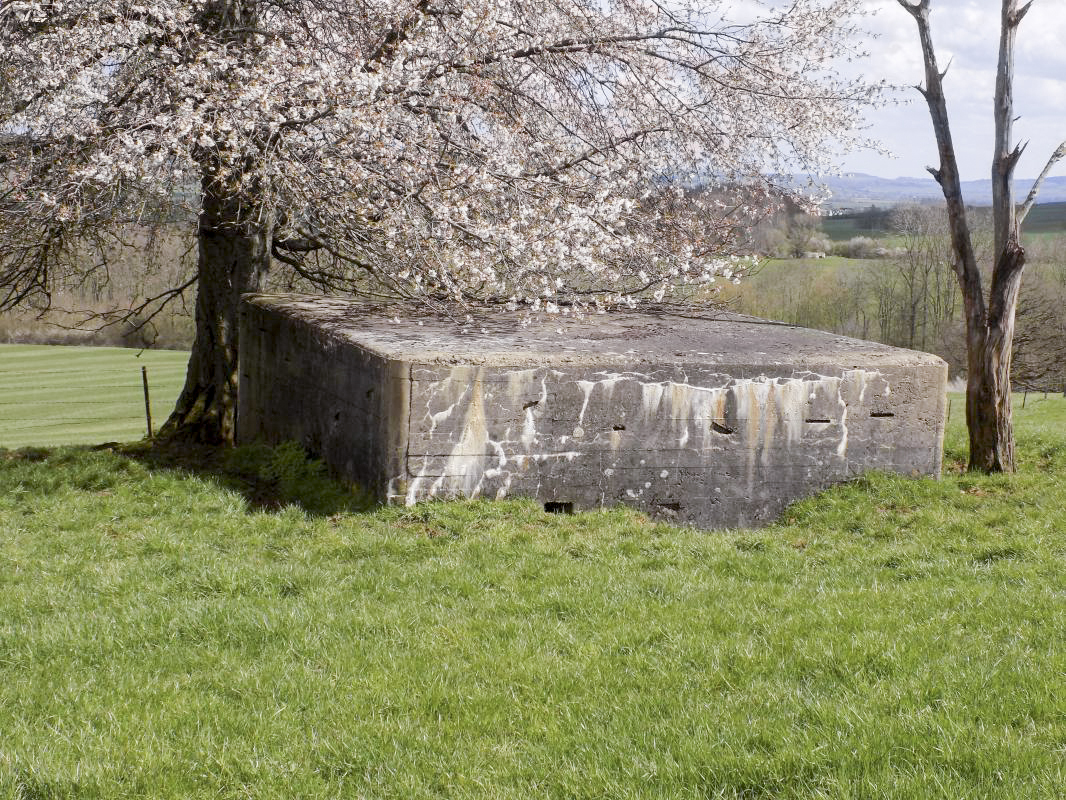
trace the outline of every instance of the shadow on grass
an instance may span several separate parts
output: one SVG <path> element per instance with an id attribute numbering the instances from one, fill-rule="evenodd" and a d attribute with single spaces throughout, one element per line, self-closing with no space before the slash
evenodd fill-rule
<path id="1" fill-rule="evenodd" d="M 347 486 L 332 478 L 321 461 L 309 458 L 303 448 L 291 441 L 274 447 L 262 444 L 243 445 L 235 448 L 217 447 L 164 440 L 123 447 L 118 451 L 152 469 L 178 470 L 210 479 L 245 498 L 250 510 L 273 512 L 287 506 L 298 506 L 309 514 L 326 516 L 344 512 L 368 511 L 377 504 L 365 491 Z"/>
<path id="2" fill-rule="evenodd" d="M 0 457 L 8 460 L 40 464 L 50 468 L 50 484 L 71 483 L 81 488 L 98 488 L 94 482 L 121 474 L 124 463 L 135 462 L 154 472 L 166 471 L 199 477 L 238 494 L 244 498 L 250 511 L 273 512 L 288 506 L 296 506 L 313 516 L 327 516 L 347 512 L 366 512 L 378 505 L 368 493 L 345 485 L 331 477 L 321 461 L 310 459 L 299 445 L 290 442 L 274 447 L 258 444 L 230 448 L 163 440 L 129 444 L 109 443 L 93 446 L 56 448 L 26 447 L 11 451 L 0 450 Z M 63 480 L 56 470 L 79 460 L 78 453 L 83 454 L 86 463 L 72 470 L 69 482 Z M 88 461 L 101 456 L 117 459 L 110 470 L 106 464 L 89 465 Z M 101 469 L 112 474 L 100 476 Z"/>

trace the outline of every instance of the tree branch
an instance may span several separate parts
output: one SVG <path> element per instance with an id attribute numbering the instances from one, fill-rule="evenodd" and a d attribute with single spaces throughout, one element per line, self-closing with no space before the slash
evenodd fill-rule
<path id="1" fill-rule="evenodd" d="M 986 313 L 980 273 L 977 266 L 969 229 L 966 209 L 961 190 L 961 184 L 943 89 L 942 74 L 938 67 L 929 22 L 929 0 L 913 4 L 905 0 L 897 0 L 916 20 L 923 55 L 925 74 L 925 89 L 922 93 L 928 105 L 940 156 L 940 169 L 928 169 L 940 185 L 946 201 L 955 261 L 954 267 L 963 292 L 967 299 L 968 313 L 973 315 L 972 324 L 983 325 Z"/>
<path id="2" fill-rule="evenodd" d="M 380 44 L 365 62 L 363 68 L 364 72 L 376 72 L 376 65 L 380 65 L 393 55 L 398 48 L 409 36 L 418 22 L 426 15 L 430 4 L 429 0 L 420 0 L 412 12 L 389 28 Z"/>
<path id="3" fill-rule="evenodd" d="M 1015 28 L 1019 26 L 1022 20 L 1028 12 L 1033 4 L 1034 0 L 1029 0 L 1023 7 L 1019 9 L 1009 18 L 1008 23 L 1010 27 Z"/>

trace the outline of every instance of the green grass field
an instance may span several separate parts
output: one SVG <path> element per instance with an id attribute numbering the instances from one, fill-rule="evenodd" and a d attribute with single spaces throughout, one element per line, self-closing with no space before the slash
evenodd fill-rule
<path id="1" fill-rule="evenodd" d="M 821 222 L 821 227 L 826 236 L 833 242 L 841 242 L 859 236 L 863 236 L 875 239 L 880 239 L 888 235 L 889 231 L 878 229 L 870 229 L 862 226 L 857 218 L 840 216 L 838 217 L 822 217 Z"/>
<path id="2" fill-rule="evenodd" d="M 0 452 L 0 798 L 38 798 L 1059 798 L 1066 776 L 1066 400 L 1030 395 L 1017 420 L 1022 471 L 1013 477 L 963 474 L 962 414 L 952 415 L 942 481 L 872 475 L 797 504 L 775 528 L 710 534 L 655 524 L 630 511 L 549 516 L 529 502 L 442 503 L 367 511 L 291 447 L 216 451 L 45 449 Z"/>
<path id="3" fill-rule="evenodd" d="M 1033 234 L 1058 233 L 1066 232 L 1066 203 L 1060 202 L 1056 203 L 1042 203 L 1034 205 L 1030 213 L 1025 220 L 1023 232 Z"/>
<path id="4" fill-rule="evenodd" d="M 898 246 L 900 241 L 898 237 L 890 237 L 891 231 L 864 228 L 861 219 L 855 216 L 822 218 L 822 229 L 832 242 L 845 241 L 856 236 L 864 236 L 884 241 L 892 240 L 892 244 L 886 243 L 885 246 Z M 1023 233 L 1031 235 L 1060 234 L 1066 231 L 1066 203 L 1039 203 L 1034 206 L 1024 222 Z"/>
<path id="5" fill-rule="evenodd" d="M 0 446 L 11 448 L 27 445 L 92 444 L 110 441 L 131 441 L 147 435 L 141 368 L 147 366 L 154 427 L 158 428 L 170 413 L 181 390 L 189 353 L 174 351 L 0 344 Z"/>

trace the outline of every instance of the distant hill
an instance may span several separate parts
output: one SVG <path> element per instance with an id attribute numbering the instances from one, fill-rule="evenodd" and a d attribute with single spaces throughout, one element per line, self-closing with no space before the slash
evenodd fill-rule
<path id="1" fill-rule="evenodd" d="M 943 199 L 941 189 L 932 176 L 888 179 L 860 173 L 850 173 L 823 179 L 833 195 L 827 204 L 832 208 L 863 209 L 871 205 L 886 206 L 908 203 L 937 202 Z M 992 199 L 991 179 L 962 182 L 963 195 L 968 204 L 983 206 L 991 205 Z M 1066 176 L 1046 178 L 1038 199 L 1040 203 L 1066 202 Z M 1017 179 L 1015 185 L 1016 197 L 1019 202 L 1025 198 L 1032 185 L 1034 179 Z"/>

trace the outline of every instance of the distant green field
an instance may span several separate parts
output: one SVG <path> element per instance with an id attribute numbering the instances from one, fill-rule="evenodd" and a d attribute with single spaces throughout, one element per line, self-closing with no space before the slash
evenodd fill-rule
<path id="1" fill-rule="evenodd" d="M 34 345 L 0 345 L 0 447 L 12 448 L 27 445 L 85 444 L 141 439 L 146 433 L 141 367 L 147 366 L 151 399 L 153 422 L 156 428 L 167 418 L 181 389 L 189 353 L 176 351 Z"/>
<path id="2" fill-rule="evenodd" d="M 877 239 L 884 237 L 888 232 L 882 229 L 872 229 L 864 227 L 859 219 L 852 216 L 841 216 L 839 217 L 826 217 L 821 220 L 823 232 L 831 241 L 836 242 L 846 241 L 854 237 L 861 236 Z"/>
<path id="3" fill-rule="evenodd" d="M 1023 228 L 1024 233 L 1029 234 L 1066 233 L 1066 203 L 1044 203 L 1035 205 L 1026 219 Z M 822 230 L 834 242 L 847 240 L 857 236 L 864 236 L 881 240 L 891 233 L 885 229 L 864 227 L 865 221 L 857 215 L 835 217 L 827 217 L 822 220 Z"/>
<path id="4" fill-rule="evenodd" d="M 1058 233 L 1066 231 L 1066 202 L 1055 203 L 1037 204 L 1032 209 L 1025 221 L 1023 229 L 1025 233 Z"/>

